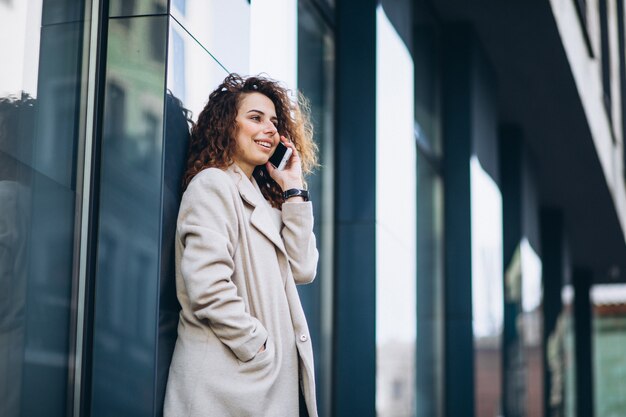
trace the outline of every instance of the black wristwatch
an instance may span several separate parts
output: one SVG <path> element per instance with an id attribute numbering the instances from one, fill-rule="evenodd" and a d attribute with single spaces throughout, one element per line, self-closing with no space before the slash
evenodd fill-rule
<path id="1" fill-rule="evenodd" d="M 283 192 L 283 196 L 285 200 L 286 200 L 291 197 L 299 196 L 303 198 L 304 201 L 309 201 L 309 194 L 307 190 L 293 188 L 287 190 Z"/>

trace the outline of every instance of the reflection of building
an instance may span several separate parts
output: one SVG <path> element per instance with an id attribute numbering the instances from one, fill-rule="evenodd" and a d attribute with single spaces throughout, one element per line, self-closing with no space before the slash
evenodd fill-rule
<path id="1" fill-rule="evenodd" d="M 409 417 L 413 415 L 415 398 L 414 393 L 415 367 L 415 351 L 414 344 L 392 341 L 378 347 L 377 360 L 377 381 L 381 387 L 378 392 L 376 400 L 377 404 L 377 415 L 381 417 Z"/>
<path id="2" fill-rule="evenodd" d="M 595 415 L 600 417 L 622 414 L 626 408 L 626 355 L 624 355 L 624 346 L 626 346 L 626 304 L 625 289 L 624 285 L 614 286 L 598 286 L 592 294 L 594 319 L 593 330 L 595 399 Z"/>
<path id="3" fill-rule="evenodd" d="M 188 135 L 185 107 L 197 116 L 211 90 L 230 70 L 247 74 L 266 71 L 309 96 L 323 167 L 309 179 L 321 258 L 317 282 L 300 290 L 315 349 L 320 408 L 323 416 L 460 416 L 495 417 L 608 416 L 624 409 L 623 298 L 606 298 L 626 281 L 623 91 L 626 87 L 624 8 L 621 0 L 481 3 L 480 8 L 459 0 L 236 0 L 54 1 L 0 1 L 0 52 L 0 95 L 18 97 L 23 90 L 37 101 L 35 115 L 11 117 L 16 133 L 7 136 L 0 116 L 0 160 L 17 159 L 19 163 L 1 163 L 0 172 L 25 187 L 19 210 L 0 211 L 1 311 L 12 311 L 0 318 L 0 364 L 12 363 L 13 385 L 0 382 L 0 415 L 159 415 L 177 323 L 178 306 L 173 291 L 172 244 Z M 13 218 L 23 219 L 22 239 L 6 239 Z M 22 257 L 19 274 L 3 272 Z M 17 325 L 5 332 L 9 315 Z M 599 284 L 610 286 L 602 297 Z"/>

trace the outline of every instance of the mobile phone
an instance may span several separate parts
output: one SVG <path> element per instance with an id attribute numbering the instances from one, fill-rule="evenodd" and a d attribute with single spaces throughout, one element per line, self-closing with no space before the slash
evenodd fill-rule
<path id="1" fill-rule="evenodd" d="M 280 141 L 275 151 L 270 158 L 269 161 L 277 170 L 282 170 L 284 169 L 292 154 L 292 150 L 286 146 Z"/>

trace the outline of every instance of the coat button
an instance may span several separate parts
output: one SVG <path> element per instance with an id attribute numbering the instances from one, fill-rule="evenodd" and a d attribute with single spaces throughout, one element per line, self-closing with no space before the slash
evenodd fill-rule
<path id="1" fill-rule="evenodd" d="M 309 339 L 308 338 L 306 334 L 301 334 L 300 337 L 300 341 L 305 342 Z"/>

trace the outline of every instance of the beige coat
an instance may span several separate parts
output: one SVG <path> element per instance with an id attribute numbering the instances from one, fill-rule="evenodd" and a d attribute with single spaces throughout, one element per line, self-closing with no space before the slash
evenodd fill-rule
<path id="1" fill-rule="evenodd" d="M 200 416 L 233 417 L 259 416 L 276 417 L 298 417 L 298 390 L 301 385 L 310 417 L 317 417 L 312 346 L 308 328 L 295 284 L 311 282 L 315 276 L 318 257 L 313 230 L 312 203 L 284 203 L 281 211 L 271 207 L 261 194 L 256 182 L 249 180 L 235 164 L 225 171 L 213 168 L 203 170 L 193 178 L 182 198 L 177 225 L 176 248 L 176 273 L 177 295 L 182 307 L 178 329 L 178 336 L 169 374 L 164 409 L 164 417 Z M 265 351 L 258 352 L 265 343 Z"/>

